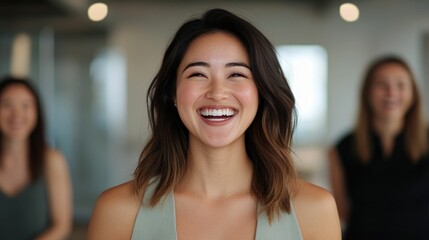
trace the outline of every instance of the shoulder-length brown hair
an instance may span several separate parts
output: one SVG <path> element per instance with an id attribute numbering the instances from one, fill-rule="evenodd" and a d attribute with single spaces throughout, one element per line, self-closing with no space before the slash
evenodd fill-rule
<path id="1" fill-rule="evenodd" d="M 365 76 L 361 91 L 360 100 L 360 105 L 357 122 L 355 130 L 356 140 L 356 147 L 357 153 L 361 160 L 365 163 L 369 162 L 371 158 L 373 144 L 371 137 L 372 126 L 371 124 L 373 117 L 368 98 L 373 79 L 377 71 L 382 67 L 388 64 L 395 64 L 400 66 L 406 70 L 409 74 L 412 86 L 413 98 L 412 103 L 405 116 L 403 129 L 404 137 L 405 150 L 412 161 L 417 161 L 428 151 L 428 141 L 422 105 L 422 100 L 418 90 L 415 78 L 408 64 L 401 58 L 394 56 L 388 56 L 376 60 L 369 66 Z"/>
<path id="2" fill-rule="evenodd" d="M 221 31 L 232 34 L 238 38 L 245 47 L 249 55 L 250 65 L 260 99 L 258 110 L 254 120 L 245 133 L 245 142 L 247 154 L 253 163 L 254 174 L 252 181 L 252 193 L 267 214 L 270 220 L 282 211 L 290 211 L 290 200 L 295 184 L 296 174 L 291 155 L 291 142 L 295 121 L 295 100 L 281 69 L 274 47 L 264 35 L 247 21 L 227 11 L 220 9 L 213 9 L 208 11 L 200 18 L 192 19 L 183 24 L 179 29 L 166 50 L 160 69 L 149 87 L 147 97 L 149 118 L 152 134 L 142 152 L 135 173 L 135 187 L 137 191 L 143 193 L 153 178 L 158 180 L 154 193 L 149 204 L 154 207 L 167 192 L 172 191 L 182 178 L 187 167 L 188 139 L 188 131 L 182 122 L 174 105 L 176 86 L 176 73 L 179 65 L 188 47 L 193 40 L 205 34 Z"/>
<path id="3" fill-rule="evenodd" d="M 46 144 L 44 132 L 45 126 L 43 114 L 43 110 L 41 104 L 39 96 L 36 90 L 31 84 L 28 79 L 18 78 L 9 76 L 3 78 L 0 83 L 0 98 L 8 88 L 12 86 L 21 86 L 25 88 L 30 92 L 34 99 L 35 103 L 37 117 L 36 118 L 36 124 L 29 137 L 29 168 L 30 172 L 31 180 L 34 181 L 38 178 L 43 170 L 43 166 L 45 157 Z M 0 167 L 2 164 L 3 160 L 2 158 L 3 146 L 4 145 L 0 144 Z M 0 130 L 0 143 L 4 136 Z"/>

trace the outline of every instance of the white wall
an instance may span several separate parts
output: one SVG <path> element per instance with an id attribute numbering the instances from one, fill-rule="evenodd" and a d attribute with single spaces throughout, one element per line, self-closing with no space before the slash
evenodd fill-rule
<path id="1" fill-rule="evenodd" d="M 222 7 L 244 16 L 257 26 L 275 45 L 294 44 L 318 44 L 326 48 L 328 53 L 328 134 L 325 142 L 318 147 L 323 148 L 337 140 L 342 134 L 353 126 L 357 104 L 357 98 L 363 72 L 370 60 L 381 54 L 390 53 L 399 54 L 409 61 L 415 71 L 417 77 L 422 83 L 424 70 L 422 53 L 423 33 L 429 31 L 429 3 L 424 0 L 405 1 L 393 0 L 368 0 L 359 5 L 362 17 L 355 23 L 347 23 L 341 20 L 337 12 L 338 6 L 331 6 L 320 13 L 303 5 L 269 4 L 218 4 L 212 5 L 192 4 L 168 5 L 140 4 L 133 1 L 126 4 L 111 5 L 110 21 L 116 23 L 110 39 L 111 46 L 122 48 L 126 54 L 128 66 L 127 130 L 124 150 L 129 158 L 135 158 L 134 164 L 148 134 L 148 126 L 146 112 L 146 90 L 160 64 L 166 46 L 179 25 L 192 16 L 197 16 L 209 7 Z"/>

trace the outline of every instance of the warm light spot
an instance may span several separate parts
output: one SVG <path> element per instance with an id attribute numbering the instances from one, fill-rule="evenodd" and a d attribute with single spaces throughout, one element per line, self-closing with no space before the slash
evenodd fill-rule
<path id="1" fill-rule="evenodd" d="M 359 17 L 359 10 L 357 6 L 351 3 L 345 3 L 341 5 L 339 10 L 340 14 L 340 15 L 344 21 L 351 22 L 357 21 Z"/>
<path id="2" fill-rule="evenodd" d="M 27 77 L 29 74 L 31 63 L 31 39 L 29 35 L 25 33 L 19 33 L 14 39 L 12 44 L 11 59 L 11 75 L 18 77 Z"/>
<path id="3" fill-rule="evenodd" d="M 90 20 L 95 21 L 100 21 L 104 19 L 107 16 L 108 12 L 108 7 L 106 4 L 102 3 L 93 3 L 88 9 L 88 16 Z"/>

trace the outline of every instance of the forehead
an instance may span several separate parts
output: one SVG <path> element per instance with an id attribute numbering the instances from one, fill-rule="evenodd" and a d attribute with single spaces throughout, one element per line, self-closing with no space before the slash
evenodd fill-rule
<path id="1" fill-rule="evenodd" d="M 2 99 L 17 98 L 29 99 L 34 100 L 34 97 L 32 93 L 26 86 L 19 84 L 13 84 L 11 85 L 6 87 L 1 94 L 1 96 L 0 96 Z"/>
<path id="2" fill-rule="evenodd" d="M 182 62 L 196 60 L 196 58 L 208 58 L 208 59 L 216 57 L 234 58 L 238 60 L 248 62 L 248 55 L 247 51 L 241 41 L 237 37 L 232 34 L 224 32 L 214 32 L 205 34 L 198 37 L 192 41 L 186 51 Z"/>
<path id="3" fill-rule="evenodd" d="M 381 76 L 397 76 L 410 78 L 411 77 L 409 72 L 407 68 L 406 68 L 402 65 L 398 63 L 387 63 L 380 66 L 376 69 L 375 70 L 373 74 L 374 77 Z"/>

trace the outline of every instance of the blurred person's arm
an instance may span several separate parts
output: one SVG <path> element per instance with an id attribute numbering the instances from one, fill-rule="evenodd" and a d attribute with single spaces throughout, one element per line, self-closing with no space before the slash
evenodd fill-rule
<path id="1" fill-rule="evenodd" d="M 131 239 L 135 220 L 140 207 L 140 201 L 134 190 L 132 181 L 131 181 L 104 191 L 98 198 L 95 205 L 88 228 L 87 235 L 87 240 L 114 240 Z"/>
<path id="2" fill-rule="evenodd" d="M 349 215 L 349 201 L 347 195 L 347 191 L 345 183 L 344 172 L 343 168 L 340 161 L 338 153 L 334 148 L 329 151 L 329 166 L 330 180 L 334 197 L 336 201 L 340 218 L 342 222 L 347 222 Z"/>
<path id="3" fill-rule="evenodd" d="M 49 205 L 51 220 L 51 224 L 42 234 L 37 237 L 37 240 L 47 240 L 51 239 L 54 240 L 66 239 L 70 234 L 72 227 L 72 187 L 67 163 L 63 155 L 58 151 L 51 149 L 47 151 L 44 172 L 45 170 L 45 179 L 47 186 Z"/>

